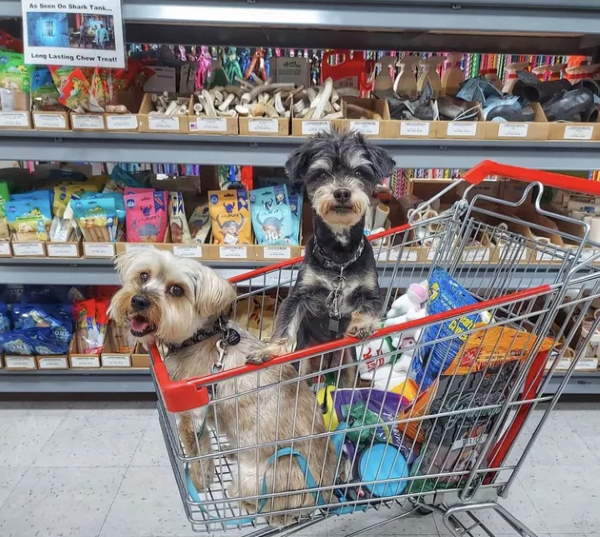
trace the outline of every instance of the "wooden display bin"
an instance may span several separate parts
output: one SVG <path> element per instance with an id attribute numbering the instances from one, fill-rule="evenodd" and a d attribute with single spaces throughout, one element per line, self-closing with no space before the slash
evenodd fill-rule
<path id="1" fill-rule="evenodd" d="M 335 120 L 336 126 L 344 130 L 352 130 L 360 133 L 367 137 L 380 138 L 398 138 L 399 134 L 400 122 L 390 118 L 389 108 L 387 100 L 370 98 L 346 97 L 342 97 L 342 109 L 345 119 Z M 350 108 L 349 110 L 347 104 L 353 104 L 378 113 L 382 119 L 360 119 Z"/>
<path id="2" fill-rule="evenodd" d="M 175 116 L 169 116 L 152 111 L 152 94 L 145 93 L 141 103 L 138 115 L 141 132 L 145 132 L 149 133 L 156 132 L 188 133 L 188 118 L 187 114 Z"/>
<path id="3" fill-rule="evenodd" d="M 503 122 L 485 121 L 485 127 L 486 139 L 491 140 L 505 140 L 509 139 L 516 140 L 547 140 L 549 135 L 550 125 L 547 121 L 540 103 L 530 103 L 533 109 L 535 114 L 533 122 Z"/>
<path id="4" fill-rule="evenodd" d="M 582 141 L 600 140 L 600 121 L 587 123 L 579 122 L 553 122 L 549 123 L 549 133 L 548 140 Z"/>

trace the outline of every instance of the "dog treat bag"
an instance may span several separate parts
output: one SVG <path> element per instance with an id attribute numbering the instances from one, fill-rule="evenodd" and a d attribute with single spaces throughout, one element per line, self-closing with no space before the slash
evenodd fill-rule
<path id="1" fill-rule="evenodd" d="M 165 238 L 167 226 L 167 193 L 164 191 L 152 191 L 126 194 L 124 196 L 126 211 L 126 226 L 127 240 L 130 242 L 163 242 Z"/>
<path id="2" fill-rule="evenodd" d="M 212 223 L 212 228 L 213 242 L 216 244 L 233 245 L 240 244 L 251 244 L 252 240 L 251 226 L 248 197 L 247 192 L 242 190 L 224 190 L 220 191 L 208 191 L 209 203 L 209 212 Z"/>
<path id="3" fill-rule="evenodd" d="M 277 186 L 261 188 L 250 192 L 252 219 L 253 228 L 257 244 L 280 245 L 298 244 L 298 234 L 294 227 L 294 220 L 289 203 L 286 185 L 278 185 Z"/>
<path id="4" fill-rule="evenodd" d="M 190 243 L 192 240 L 186 217 L 183 196 L 182 192 L 169 192 L 169 226 L 171 234 L 171 242 L 176 243 Z"/>

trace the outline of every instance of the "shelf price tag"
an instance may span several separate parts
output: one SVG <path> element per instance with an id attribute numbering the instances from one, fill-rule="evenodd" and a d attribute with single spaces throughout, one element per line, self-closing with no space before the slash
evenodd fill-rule
<path id="1" fill-rule="evenodd" d="M 73 129 L 90 130 L 105 130 L 104 117 L 99 114 L 71 114 L 71 121 Z"/>
<path id="2" fill-rule="evenodd" d="M 379 135 L 380 129 L 380 125 L 379 121 L 375 120 L 351 120 L 349 129 L 364 135 Z"/>
<path id="3" fill-rule="evenodd" d="M 35 357 L 31 356 L 5 355 L 5 367 L 9 369 L 36 369 Z"/>
<path id="4" fill-rule="evenodd" d="M 13 252 L 15 256 L 45 256 L 44 248 L 44 244 L 41 242 L 13 242 Z"/>
<path id="5" fill-rule="evenodd" d="M 36 128 L 67 129 L 66 116 L 61 114 L 46 113 L 38 112 L 33 112 L 33 117 L 34 125 Z"/>
<path id="6" fill-rule="evenodd" d="M 459 121 L 450 121 L 447 126 L 447 136 L 466 136 L 471 137 L 476 135 L 477 127 L 477 122 Z"/>
<path id="7" fill-rule="evenodd" d="M 29 118 L 29 112 L 24 112 L 15 111 L 13 112 L 0 112 L 0 127 L 30 127 Z"/>
<path id="8" fill-rule="evenodd" d="M 197 245 L 173 245 L 173 251 L 174 255 L 181 257 L 196 258 L 202 258 L 202 247 Z"/>
<path id="9" fill-rule="evenodd" d="M 136 115 L 128 114 L 122 115 L 106 115 L 106 124 L 108 129 L 115 130 L 134 130 L 138 128 L 138 120 Z"/>
<path id="10" fill-rule="evenodd" d="M 87 257 L 113 257 L 115 254 L 115 247 L 114 243 L 105 243 L 83 242 L 84 250 L 84 255 Z"/>
<path id="11" fill-rule="evenodd" d="M 102 354 L 101 359 L 102 367 L 131 367 L 131 359 L 130 355 L 112 354 Z"/>
<path id="12" fill-rule="evenodd" d="M 291 248 L 286 246 L 281 246 L 274 245 L 270 246 L 263 246 L 263 255 L 265 259 L 287 259 L 291 258 Z"/>
<path id="13" fill-rule="evenodd" d="M 423 121 L 401 121 L 400 130 L 400 135 L 405 136 L 429 136 L 430 128 L 430 123 Z"/>
<path id="14" fill-rule="evenodd" d="M 277 118 L 248 118 L 248 132 L 267 133 L 272 133 L 277 134 L 279 130 L 279 124 Z"/>
<path id="15" fill-rule="evenodd" d="M 197 118 L 189 122 L 189 127 L 190 131 L 195 132 L 227 132 L 227 122 L 225 118 Z"/>
<path id="16" fill-rule="evenodd" d="M 526 137 L 528 133 L 529 124 L 523 123 L 519 123 L 503 122 L 499 124 L 498 131 L 498 137 Z"/>
<path id="17" fill-rule="evenodd" d="M 565 127 L 564 132 L 563 139 L 570 140 L 591 140 L 593 135 L 593 131 L 594 127 L 589 125 L 588 126 L 580 125 L 570 125 Z"/>
<path id="18" fill-rule="evenodd" d="M 158 116 L 152 116 L 148 115 L 148 127 L 150 130 L 165 131 L 178 131 L 180 130 L 178 117 Z"/>
<path id="19" fill-rule="evenodd" d="M 47 245 L 48 257 L 79 257 L 79 253 L 78 251 L 77 244 L 67 243 L 48 243 Z"/>
<path id="20" fill-rule="evenodd" d="M 70 364 L 72 368 L 100 368 L 100 356 L 82 355 L 70 355 Z"/>
<path id="21" fill-rule="evenodd" d="M 66 356 L 39 356 L 38 359 L 38 369 L 68 369 L 68 361 Z"/>
<path id="22" fill-rule="evenodd" d="M 310 120 L 302 120 L 302 135 L 311 135 L 323 132 L 327 133 L 331 132 L 331 121 L 327 120 L 322 121 Z"/>
<path id="23" fill-rule="evenodd" d="M 128 254 L 130 252 L 146 250 L 154 248 L 153 244 L 141 243 L 125 243 L 125 250 Z"/>
<path id="24" fill-rule="evenodd" d="M 0 241 L 0 256 L 10 256 L 12 255 L 9 241 Z"/>
<path id="25" fill-rule="evenodd" d="M 247 259 L 247 246 L 219 246 L 219 257 L 226 259 Z"/>

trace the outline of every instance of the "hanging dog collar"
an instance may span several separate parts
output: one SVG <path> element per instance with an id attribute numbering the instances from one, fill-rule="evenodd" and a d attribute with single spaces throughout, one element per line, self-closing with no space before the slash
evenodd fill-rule
<path id="1" fill-rule="evenodd" d="M 345 279 L 344 274 L 344 270 L 358 260 L 362 254 L 365 246 L 365 238 L 363 237 L 352 257 L 344 263 L 336 263 L 326 256 L 320 247 L 317 242 L 316 237 L 313 237 L 313 247 L 312 252 L 316 259 L 327 269 L 339 271 L 339 274 L 334 277 L 332 290 L 325 300 L 329 310 L 329 322 L 328 327 L 331 332 L 336 333 L 339 331 L 339 327 L 341 316 L 341 301 L 343 288 Z"/>
<path id="2" fill-rule="evenodd" d="M 223 336 L 219 341 L 227 345 L 234 345 L 238 344 L 241 338 L 239 333 L 232 328 L 227 327 L 227 321 L 224 316 L 219 316 L 216 320 L 212 328 L 208 329 L 200 329 L 192 336 L 179 344 L 168 344 L 166 345 L 169 352 L 175 352 L 204 341 L 216 335 L 220 334 Z"/>

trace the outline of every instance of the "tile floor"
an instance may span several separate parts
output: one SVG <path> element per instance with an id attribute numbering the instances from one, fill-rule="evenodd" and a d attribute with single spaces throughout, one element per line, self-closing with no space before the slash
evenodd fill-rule
<path id="1" fill-rule="evenodd" d="M 0 402 L 0 537 L 186 537 L 194 535 L 185 518 L 167 458 L 153 403 L 49 402 Z M 600 403 L 562 403 L 553 415 L 505 505 L 542 537 L 600 537 Z M 438 516 L 404 519 L 370 530 L 364 536 L 433 536 L 448 535 Z M 326 535 L 337 537 L 391 516 L 393 511 L 384 510 L 333 519 L 305 531 L 304 536 Z M 492 517 L 484 517 L 497 535 L 511 535 L 510 530 Z"/>

